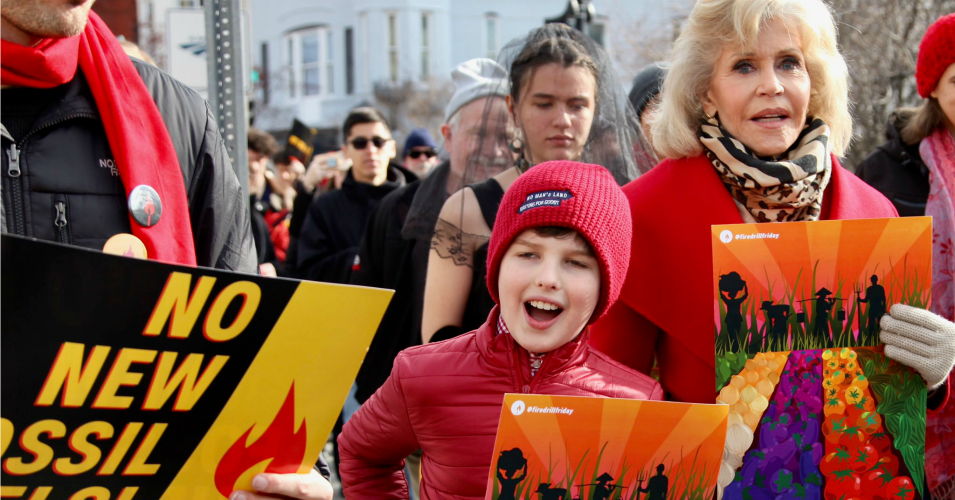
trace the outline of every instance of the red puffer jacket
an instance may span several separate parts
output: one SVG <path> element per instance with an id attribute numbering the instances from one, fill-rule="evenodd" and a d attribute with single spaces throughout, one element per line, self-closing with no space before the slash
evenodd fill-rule
<path id="1" fill-rule="evenodd" d="M 661 400 L 664 393 L 657 382 L 612 360 L 588 345 L 588 332 L 545 356 L 537 375 L 531 379 L 527 352 L 518 346 L 509 334 L 495 335 L 499 311 L 497 306 L 479 329 L 446 341 L 405 349 L 395 360 L 391 375 L 385 383 L 346 424 L 339 438 L 341 476 L 345 495 L 349 500 L 372 499 L 408 499 L 407 487 L 403 474 L 403 459 L 419 447 L 423 449 L 420 490 L 422 499 L 484 499 L 486 486 L 503 396 L 507 392 Z"/>

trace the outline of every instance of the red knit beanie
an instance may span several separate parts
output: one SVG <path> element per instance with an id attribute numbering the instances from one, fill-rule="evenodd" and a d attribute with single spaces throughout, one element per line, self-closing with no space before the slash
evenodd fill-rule
<path id="1" fill-rule="evenodd" d="M 598 320 L 617 299 L 627 274 L 630 257 L 632 226 L 629 204 L 624 194 L 610 173 L 602 166 L 568 161 L 552 161 L 536 165 L 517 178 L 504 195 L 493 228 L 488 250 L 487 279 L 490 295 L 499 305 L 498 278 L 502 258 L 514 239 L 525 230 L 538 227 L 555 226 L 571 228 L 583 236 L 591 245 L 599 263 L 601 279 L 601 295 L 589 323 Z"/>
<path id="2" fill-rule="evenodd" d="M 931 93 L 935 90 L 940 79 L 949 66 L 955 63 L 955 12 L 941 17 L 928 28 L 920 44 L 917 61 L 916 76 L 918 91 L 923 98 L 929 98 Z"/>

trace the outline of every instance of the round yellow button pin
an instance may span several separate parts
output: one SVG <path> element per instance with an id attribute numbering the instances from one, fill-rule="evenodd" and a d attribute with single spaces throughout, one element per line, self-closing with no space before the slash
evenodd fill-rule
<path id="1" fill-rule="evenodd" d="M 147 259 L 147 251 L 143 242 L 137 237 L 131 234 L 125 233 L 118 233 L 107 240 L 103 248 L 104 253 L 142 259 Z"/>

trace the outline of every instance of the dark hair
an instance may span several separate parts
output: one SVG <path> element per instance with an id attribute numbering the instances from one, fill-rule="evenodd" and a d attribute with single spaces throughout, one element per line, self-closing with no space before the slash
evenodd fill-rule
<path id="1" fill-rule="evenodd" d="M 274 137 L 267 132 L 256 128 L 250 128 L 247 135 L 248 139 L 248 149 L 249 149 L 265 156 L 270 156 L 278 150 L 278 145 Z"/>
<path id="2" fill-rule="evenodd" d="M 908 118 L 904 125 L 901 129 L 900 134 L 903 141 L 908 144 L 916 144 L 929 135 L 944 122 L 944 113 L 937 98 L 928 97 L 919 108 L 904 110 L 913 113 Z"/>
<path id="3" fill-rule="evenodd" d="M 551 34 L 535 40 L 532 36 L 513 62 L 510 69 L 510 78 L 511 96 L 514 101 L 518 101 L 521 87 L 530 80 L 535 70 L 541 66 L 553 63 L 559 64 L 566 68 L 574 66 L 585 68 L 593 75 L 595 83 L 599 80 L 599 71 L 593 59 L 587 52 L 584 47 L 576 38 L 584 35 L 564 25 L 559 25 L 546 31 Z"/>
<path id="4" fill-rule="evenodd" d="M 349 137 L 351 130 L 355 125 L 367 123 L 381 123 L 390 132 L 390 127 L 386 119 L 377 109 L 370 107 L 359 107 L 352 110 L 345 119 L 343 126 L 343 140 Z"/>
<path id="5" fill-rule="evenodd" d="M 283 149 L 273 154 L 271 157 L 273 164 L 278 165 L 286 165 L 290 164 L 290 156 L 287 151 Z"/>
<path id="6" fill-rule="evenodd" d="M 585 247 L 589 256 L 596 258 L 596 254 L 590 242 L 579 232 L 572 228 L 560 226 L 541 226 L 529 228 L 534 234 L 540 237 L 547 237 L 561 239 L 568 239 L 572 237 L 579 243 Z"/>

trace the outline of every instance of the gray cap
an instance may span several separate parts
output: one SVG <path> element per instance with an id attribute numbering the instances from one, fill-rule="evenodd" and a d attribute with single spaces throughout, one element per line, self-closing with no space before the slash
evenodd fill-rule
<path id="1" fill-rule="evenodd" d="M 447 106 L 444 119 L 446 123 L 460 108 L 477 99 L 492 96 L 504 97 L 507 93 L 507 71 L 493 60 L 485 58 L 476 58 L 461 63 L 452 70 L 452 79 L 455 87 L 455 91 Z"/>

